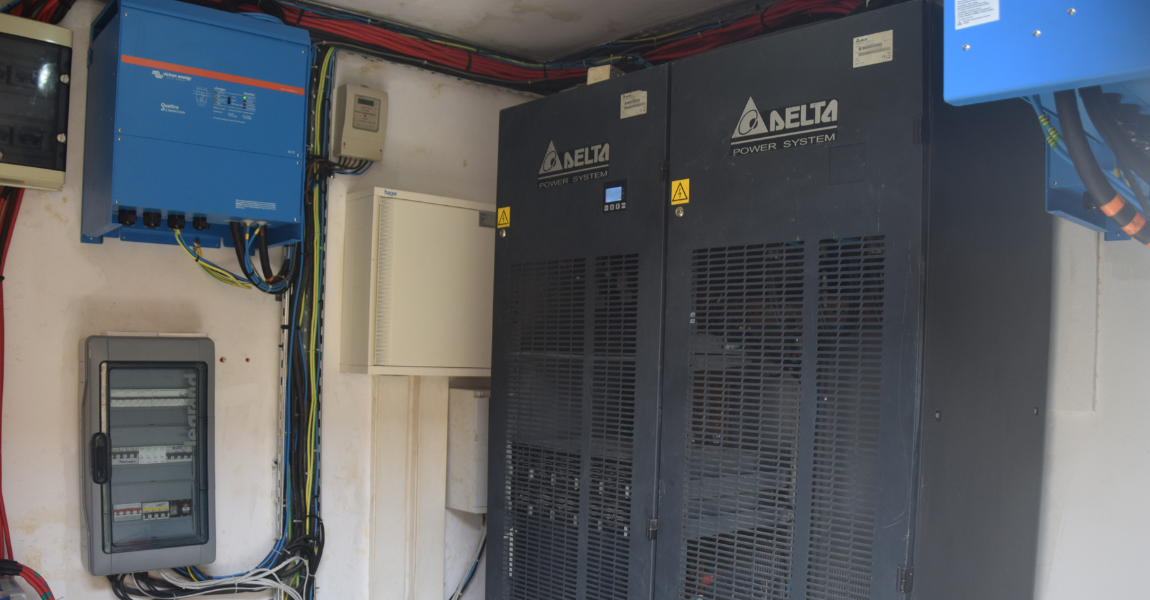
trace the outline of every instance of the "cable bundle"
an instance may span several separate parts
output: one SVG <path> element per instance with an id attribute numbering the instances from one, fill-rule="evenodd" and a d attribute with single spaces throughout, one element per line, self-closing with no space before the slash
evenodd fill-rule
<path id="1" fill-rule="evenodd" d="M 646 38 L 618 40 L 595 47 L 564 60 L 543 62 L 525 60 L 471 46 L 406 27 L 350 13 L 339 13 L 321 8 L 271 0 L 188 0 L 198 4 L 231 11 L 268 14 L 290 25 L 311 31 L 313 41 L 345 48 L 466 78 L 491 82 L 508 87 L 539 92 L 556 91 L 579 84 L 590 67 L 610 64 L 641 68 L 673 60 L 765 33 L 816 20 L 840 16 L 881 5 L 878 1 L 867 4 L 866 0 L 784 0 L 752 15 L 726 23 L 720 22 Z M 882 6 L 893 0 L 882 0 Z"/>
<path id="2" fill-rule="evenodd" d="M 9 577 L 21 577 L 34 589 L 41 600 L 54 600 L 54 596 L 47 583 L 37 572 L 28 567 L 13 560 L 0 559 L 0 576 Z"/>
<path id="3" fill-rule="evenodd" d="M 19 16 L 52 24 L 58 24 L 71 8 L 75 0 L 15 0 L 0 10 L 15 16 Z"/>
<path id="4" fill-rule="evenodd" d="M 22 201 L 24 190 L 20 188 L 5 187 L 0 189 L 0 415 L 2 415 L 4 367 L 4 332 L 3 272 L 16 220 Z M 0 476 L 0 535 L 3 539 L 3 543 L 0 549 L 0 557 L 7 559 L 14 559 L 11 536 L 2 493 L 2 476 Z"/>
<path id="5" fill-rule="evenodd" d="M 1077 95 L 1073 89 L 1054 93 L 1058 116 L 1063 127 L 1061 137 L 1065 141 L 1067 154 L 1088 191 L 1103 212 L 1127 234 L 1143 245 L 1150 246 L 1150 229 L 1147 225 L 1147 219 L 1112 186 L 1107 173 L 1102 170 L 1089 144 L 1078 107 Z M 1113 130 L 1114 126 L 1104 106 L 1099 105 L 1101 92 L 1099 87 L 1078 90 L 1095 126 L 1114 150 L 1120 163 L 1129 160 L 1143 165 L 1150 160 L 1141 152 L 1130 148 L 1131 140 Z M 1137 181 L 1133 180 L 1129 183 L 1144 211 L 1150 210 Z"/>
<path id="6" fill-rule="evenodd" d="M 363 172 L 371 163 L 341 164 L 327 161 L 327 138 L 335 48 L 318 48 L 310 89 L 309 145 L 312 156 L 308 162 L 303 241 L 289 250 L 290 274 L 283 279 L 281 293 L 285 305 L 282 342 L 285 352 L 284 396 L 281 447 L 282 531 L 270 553 L 253 570 L 226 576 L 212 576 L 192 565 L 154 574 L 142 573 L 108 576 L 115 594 L 120 600 L 139 598 L 185 598 L 195 596 L 271 591 L 278 597 L 296 600 L 313 600 L 315 589 L 315 575 L 321 562 L 325 541 L 324 527 L 320 514 L 320 439 L 323 290 L 327 194 L 326 181 L 334 172 Z M 242 245 L 249 249 L 256 234 L 244 224 L 246 238 Z M 250 252 L 240 265 L 251 268 Z"/>
<path id="7" fill-rule="evenodd" d="M 631 40 L 620 40 L 624 43 L 630 41 L 638 45 L 626 47 L 626 52 L 640 54 L 649 62 L 658 64 L 678 59 L 760 35 L 807 22 L 850 14 L 864 4 L 864 0 L 791 0 L 776 4 L 759 13 L 739 19 L 726 25 L 716 25 L 684 32 L 677 32 L 666 37 Z"/>

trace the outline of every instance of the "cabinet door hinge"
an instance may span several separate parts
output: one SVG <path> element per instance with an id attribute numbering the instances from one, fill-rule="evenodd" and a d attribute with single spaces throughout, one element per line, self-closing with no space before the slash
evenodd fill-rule
<path id="1" fill-rule="evenodd" d="M 666 181 L 668 177 L 669 171 L 669 161 L 661 161 L 659 167 L 659 181 Z"/>
<path id="2" fill-rule="evenodd" d="M 903 594 L 907 594 L 911 593 L 913 586 L 913 567 L 899 567 L 897 570 L 897 591 Z"/>
<path id="3" fill-rule="evenodd" d="M 646 533 L 647 539 L 652 541 L 657 539 L 658 531 L 658 519 L 652 518 L 647 520 L 647 524 Z"/>

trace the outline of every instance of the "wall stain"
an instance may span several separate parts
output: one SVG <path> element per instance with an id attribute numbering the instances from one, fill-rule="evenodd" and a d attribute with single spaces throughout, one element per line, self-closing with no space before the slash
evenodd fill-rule
<path id="1" fill-rule="evenodd" d="M 68 223 L 69 219 L 65 216 L 59 212 L 54 209 L 50 203 L 45 204 L 45 211 L 47 212 L 54 218 L 61 223 Z"/>
<path id="2" fill-rule="evenodd" d="M 467 167 L 468 164 L 466 159 L 464 159 L 463 162 L 463 167 Z"/>
<path id="3" fill-rule="evenodd" d="M 576 22 L 582 20 L 582 14 L 556 6 L 549 6 L 526 2 L 522 0 L 512 0 L 510 11 L 513 15 L 520 16 L 529 13 L 534 13 L 541 12 L 552 19 L 563 22 Z"/>
<path id="4" fill-rule="evenodd" d="M 433 98 L 439 97 L 442 93 L 442 91 L 446 84 L 444 83 L 437 83 L 431 86 L 430 95 Z"/>
<path id="5" fill-rule="evenodd" d="M 368 60 L 363 62 L 359 69 L 361 74 L 366 75 L 374 75 L 386 72 L 387 68 L 385 64 L 379 61 L 372 60 Z"/>

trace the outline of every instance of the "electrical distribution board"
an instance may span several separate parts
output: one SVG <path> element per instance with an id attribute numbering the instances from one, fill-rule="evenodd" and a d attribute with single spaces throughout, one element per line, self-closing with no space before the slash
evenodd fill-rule
<path id="1" fill-rule="evenodd" d="M 214 529 L 214 344 L 204 337 L 161 337 L 95 336 L 87 339 L 81 347 L 82 432 L 83 464 L 81 485 L 85 524 L 83 560 L 90 573 L 96 576 L 213 563 L 216 545 Z"/>
<path id="2" fill-rule="evenodd" d="M 89 67 L 82 228 L 83 241 L 99 242 L 105 235 L 136 242 L 176 243 L 170 228 L 190 227 L 193 238 L 205 246 L 231 245 L 229 221 L 267 222 L 272 245 L 301 240 L 307 92 L 310 60 L 310 39 L 306 31 L 241 14 L 234 14 L 170 0 L 117 0 L 110 2 L 93 23 Z"/>
<path id="3" fill-rule="evenodd" d="M 72 46 L 72 32 L 68 29 L 24 18 L 0 13 L 0 185 L 45 190 L 60 190 L 64 185 Z"/>
<path id="4" fill-rule="evenodd" d="M 658 598 L 757 600 L 761 598 L 987 600 L 1032 598 L 1042 477 L 1051 272 L 1052 219 L 1042 210 L 1043 141 L 1031 108 L 1019 100 L 956 109 L 942 102 L 941 14 L 926 1 L 913 1 L 743 43 L 673 63 L 669 74 L 644 71 L 505 110 L 501 124 L 499 210 L 511 210 L 509 234 L 496 240 L 496 302 L 490 432 L 488 597 L 494 600 Z M 626 117 L 628 102 L 640 90 L 646 98 L 644 116 Z M 602 208 L 614 204 L 616 182 L 624 182 L 625 209 Z M 610 167 L 597 160 L 609 144 Z"/>

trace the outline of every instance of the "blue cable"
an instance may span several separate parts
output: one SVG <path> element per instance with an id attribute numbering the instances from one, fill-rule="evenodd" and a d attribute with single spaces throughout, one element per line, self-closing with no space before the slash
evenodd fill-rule
<path id="1" fill-rule="evenodd" d="M 248 271 L 257 274 L 255 280 L 251 280 L 258 288 L 266 292 L 273 293 L 280 293 L 287 289 L 290 282 L 286 279 L 275 286 L 270 286 L 260 279 L 251 259 L 252 249 L 252 245 L 255 240 L 255 236 L 249 234 L 246 224 L 245 227 L 245 250 L 244 255 L 245 265 Z M 288 257 L 289 263 L 288 273 L 290 273 L 294 267 L 295 253 L 289 249 Z"/>

